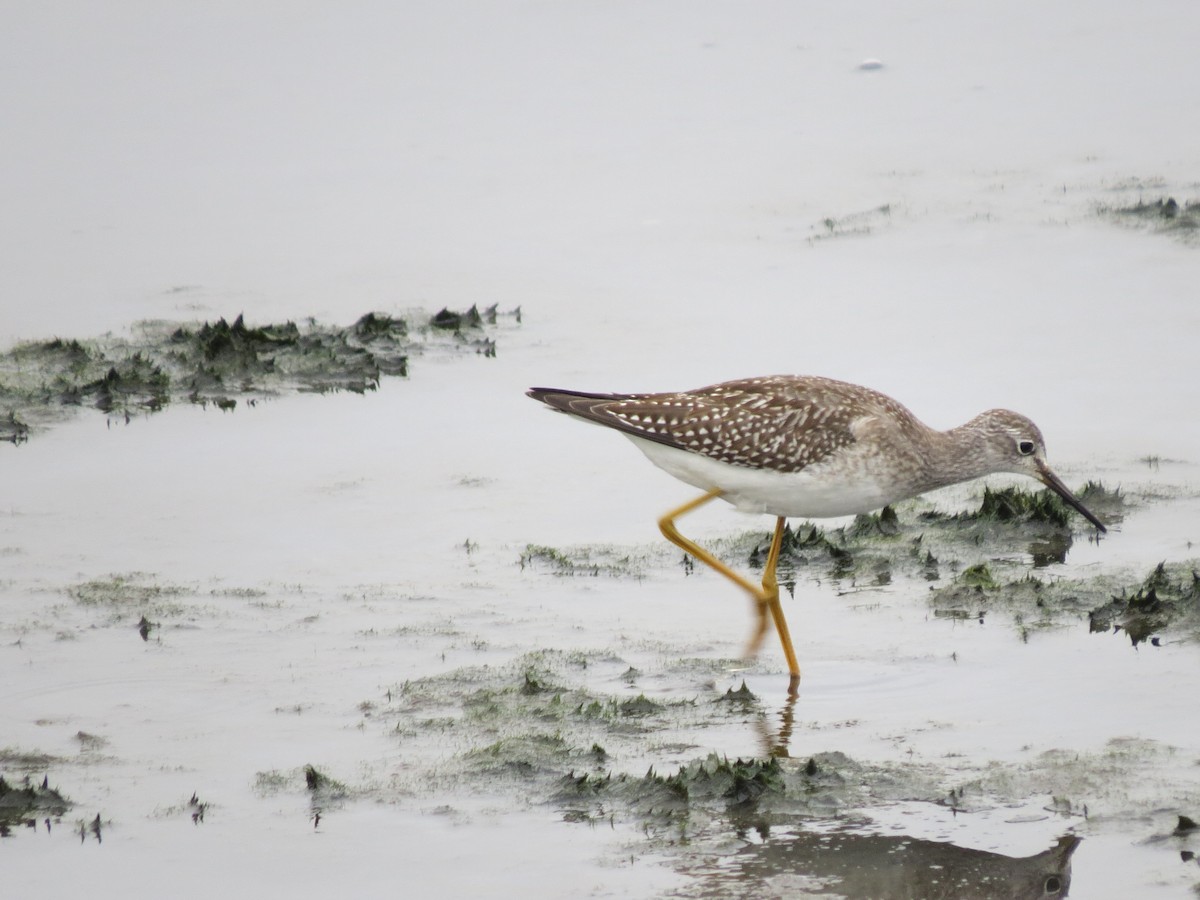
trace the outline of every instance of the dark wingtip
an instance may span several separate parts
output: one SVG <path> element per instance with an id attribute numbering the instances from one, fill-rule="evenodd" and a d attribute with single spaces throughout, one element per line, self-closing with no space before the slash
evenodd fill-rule
<path id="1" fill-rule="evenodd" d="M 542 403 L 554 411 L 572 413 L 570 402 L 576 395 L 571 392 L 560 389 L 541 387 L 532 387 L 526 391 L 526 396 Z"/>

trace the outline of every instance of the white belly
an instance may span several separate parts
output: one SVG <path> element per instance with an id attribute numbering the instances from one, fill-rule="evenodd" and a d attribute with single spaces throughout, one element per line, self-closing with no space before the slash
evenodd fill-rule
<path id="1" fill-rule="evenodd" d="M 630 439 L 656 465 L 677 478 L 702 490 L 720 489 L 725 499 L 741 511 L 799 518 L 824 518 L 866 513 L 902 498 L 887 490 L 872 473 L 866 458 L 857 456 L 853 450 L 838 457 L 836 465 L 826 462 L 810 466 L 800 472 L 786 473 L 736 466 L 627 434 Z"/>

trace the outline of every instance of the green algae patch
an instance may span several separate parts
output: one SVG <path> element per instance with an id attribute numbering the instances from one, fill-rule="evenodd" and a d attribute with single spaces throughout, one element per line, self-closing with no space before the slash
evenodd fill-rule
<path id="1" fill-rule="evenodd" d="M 25 772 L 38 771 L 46 769 L 53 765 L 63 762 L 62 758 L 36 751 L 26 751 L 13 747 L 0 747 L 0 769 L 16 769 Z"/>
<path id="2" fill-rule="evenodd" d="M 998 588 L 999 584 L 993 576 L 987 564 L 981 563 L 966 568 L 958 577 L 958 581 L 967 587 L 982 590 L 988 590 Z"/>
<path id="3" fill-rule="evenodd" d="M 314 826 L 319 826 L 322 816 L 329 811 L 341 808 L 361 795 L 362 791 L 353 789 L 312 764 L 306 764 L 296 769 L 260 771 L 255 774 L 253 790 L 261 798 L 302 792 L 307 795 L 308 805 L 307 816 Z M 200 801 L 194 793 L 184 809 L 197 825 L 202 820 L 210 805 Z"/>
<path id="4" fill-rule="evenodd" d="M 720 704 L 725 704 L 732 708 L 738 709 L 742 711 L 748 711 L 754 708 L 761 701 L 748 687 L 744 679 L 739 688 L 735 690 L 731 687 L 727 689 L 725 694 L 717 698 L 714 702 Z"/>
<path id="5" fill-rule="evenodd" d="M 28 440 L 29 432 L 29 427 L 25 422 L 18 418 L 14 411 L 9 410 L 7 414 L 0 419 L 0 441 L 16 444 L 20 444 Z"/>
<path id="6" fill-rule="evenodd" d="M 493 782 L 558 777 L 569 771 L 595 771 L 597 766 L 629 763 L 630 757 L 641 758 L 647 736 L 667 731 L 683 733 L 710 722 L 746 712 L 698 702 L 695 697 L 654 696 L 632 691 L 623 675 L 630 667 L 607 655 L 542 651 L 524 655 L 509 665 L 469 667 L 397 685 L 388 691 L 390 701 L 375 717 L 395 721 L 392 732 L 402 744 L 434 741 L 444 755 L 453 749 L 437 776 L 463 782 L 485 777 Z M 609 692 L 588 687 L 598 671 L 615 689 Z"/>
<path id="7" fill-rule="evenodd" d="M 999 490 L 985 489 L 983 500 L 979 509 L 974 515 L 977 519 L 992 519 L 1002 522 L 1041 522 L 1064 528 L 1069 524 L 1069 509 L 1059 496 L 1048 490 L 1029 492 L 1018 488 L 1010 487 Z"/>
<path id="8" fill-rule="evenodd" d="M 407 772 L 407 778 L 391 785 L 404 796 L 508 794 L 528 804 L 553 809 L 565 823 L 627 827 L 658 850 L 700 854 L 748 831 L 766 836 L 773 829 L 861 816 L 864 809 L 898 801 L 944 806 L 955 785 L 939 764 L 901 761 L 870 765 L 833 750 L 793 758 L 765 750 L 772 741 L 764 737 L 764 753 L 736 758 L 705 751 L 705 733 L 737 721 L 765 732 L 778 717 L 744 686 L 719 693 L 711 689 L 683 702 L 630 692 L 623 676 L 629 665 L 605 655 L 560 654 L 546 651 L 520 657 L 508 665 L 467 667 L 395 686 L 376 718 L 396 723 L 389 729 L 401 758 L 434 760 Z M 991 800 L 980 796 L 971 802 L 982 807 Z"/>
<path id="9" fill-rule="evenodd" d="M 820 221 L 819 225 L 812 226 L 808 241 L 812 243 L 839 238 L 870 235 L 891 225 L 892 208 L 891 204 L 884 204 L 873 208 L 837 216 L 827 216 Z"/>
<path id="10" fill-rule="evenodd" d="M 306 764 L 303 768 L 306 789 L 310 795 L 314 804 L 319 804 L 323 805 L 342 801 L 350 795 L 350 791 L 344 783 L 319 770 L 311 764 Z"/>
<path id="11" fill-rule="evenodd" d="M 36 828 L 39 820 L 44 821 L 48 828 L 50 821 L 58 821 L 73 805 L 58 789 L 50 786 L 48 776 L 44 776 L 40 784 L 26 777 L 18 784 L 12 784 L 0 773 L 0 837 L 8 837 L 15 827 Z"/>
<path id="12" fill-rule="evenodd" d="M 463 759 L 477 775 L 492 777 L 508 777 L 526 780 L 556 772 L 564 765 L 569 765 L 574 751 L 560 734 L 533 733 L 514 735 L 502 738 L 486 746 L 468 751 Z"/>
<path id="13" fill-rule="evenodd" d="M 390 722 L 399 758 L 410 761 L 387 789 L 405 798 L 504 797 L 555 812 L 565 824 L 626 831 L 631 852 L 657 852 L 684 870 L 710 877 L 714 858 L 735 873 L 749 870 L 730 855 L 774 847 L 783 863 L 808 846 L 816 864 L 823 846 L 845 847 L 885 870 L 900 849 L 912 847 L 931 855 L 933 874 L 981 862 L 976 852 L 938 841 L 927 846 L 906 837 L 898 844 L 877 836 L 891 827 L 873 822 L 883 808 L 899 807 L 916 820 L 1024 807 L 1024 815 L 1060 819 L 1066 832 L 1086 819 L 1096 823 L 1139 816 L 1164 820 L 1162 785 L 1184 764 L 1169 747 L 1147 741 L 1114 741 L 1100 753 L 1048 750 L 1011 760 L 926 757 L 919 754 L 867 762 L 830 748 L 795 758 L 768 752 L 736 758 L 706 750 L 710 730 L 727 728 L 732 719 L 763 728 L 793 717 L 794 696 L 783 711 L 767 709 L 745 686 L 720 692 L 709 687 L 684 704 L 629 690 L 629 664 L 608 654 L 538 651 L 501 665 L 465 667 L 395 686 L 375 719 Z M 653 730 L 629 730 L 628 705 L 640 706 L 649 700 Z M 986 868 L 1021 873 L 1035 865 L 1026 858 L 988 857 Z M 1200 795 L 1189 781 L 1173 797 L 1182 812 L 1190 811 Z M 830 830 L 863 832 L 862 846 L 825 841 Z M 1053 849 L 1072 850 L 1078 840 L 1047 838 Z"/>
<path id="14" fill-rule="evenodd" d="M 981 566 L 970 567 L 951 583 L 932 589 L 927 600 L 936 617 L 982 620 L 992 612 L 1007 614 L 1023 635 L 1033 628 L 1086 624 L 1092 633 L 1125 633 L 1135 646 L 1147 641 L 1156 646 L 1163 635 L 1180 640 L 1200 639 L 1200 561 L 1170 565 L 1160 564 L 1140 582 L 1130 584 L 1108 576 L 1079 579 L 1041 579 L 1030 573 L 1008 580 Z"/>
<path id="15" fill-rule="evenodd" d="M 807 574 L 851 587 L 882 586 L 901 576 L 936 582 L 998 556 L 1008 556 L 1023 548 L 1036 569 L 1064 561 L 1075 537 L 1073 529 L 1080 521 L 1052 490 L 1028 491 L 1018 488 L 986 489 L 978 509 L 952 515 L 923 508 L 920 500 L 906 504 L 899 513 L 890 505 L 878 513 L 857 516 L 850 525 L 828 530 L 805 520 L 785 526 L 778 569 L 781 584 L 793 589 L 795 576 Z M 771 533 L 754 532 L 730 541 L 721 549 L 730 559 L 743 558 L 752 569 L 764 567 L 771 540 Z M 1079 494 L 1111 521 L 1120 521 L 1127 502 L 1119 490 L 1112 490 L 1090 481 Z"/>
<path id="16" fill-rule="evenodd" d="M 975 619 L 982 623 L 991 613 L 1002 613 L 1009 618 L 1022 636 L 1027 636 L 1030 629 L 1070 624 L 1080 621 L 1086 614 L 1086 602 L 1080 599 L 1080 592 L 1073 587 L 1066 591 L 1060 590 L 1062 585 L 1029 575 L 1008 581 L 996 578 L 987 566 L 974 566 L 966 570 L 950 583 L 929 591 L 928 604 L 935 617 L 960 620 Z M 1102 595 L 1103 589 L 1097 586 L 1089 592 L 1093 599 Z"/>
<path id="17" fill-rule="evenodd" d="M 204 589 L 197 585 L 181 584 L 163 580 L 153 573 L 135 571 L 113 574 L 63 586 L 57 589 L 73 602 L 76 607 L 90 614 L 87 627 L 96 627 L 97 619 L 105 625 L 131 628 L 144 641 L 158 640 L 164 628 L 183 622 L 190 622 L 233 608 L 275 608 L 279 602 L 268 604 L 264 602 L 265 592 L 259 589 L 220 586 Z M 65 636 L 71 636 L 72 632 L 59 632 Z"/>
<path id="18" fill-rule="evenodd" d="M 1081 521 L 1051 490 L 988 489 L 977 509 L 955 515 L 922 509 L 919 502 L 857 518 L 848 526 L 827 530 L 807 521 L 785 526 L 778 571 L 781 586 L 793 594 L 799 577 L 832 581 L 842 594 L 888 586 L 896 578 L 929 582 L 928 603 L 935 618 L 984 620 L 991 613 L 1007 615 L 1023 638 L 1036 629 L 1087 624 L 1093 632 L 1121 631 L 1137 645 L 1167 635 L 1176 640 L 1200 639 L 1200 587 L 1196 586 L 1200 563 L 1190 562 L 1161 566 L 1140 581 L 1130 582 L 1127 576 L 1104 575 L 1085 577 L 1039 571 L 1065 562 L 1074 540 L 1072 528 Z M 717 555 L 759 568 L 764 564 L 772 535 L 755 531 L 716 546 Z M 1110 521 L 1120 521 L 1131 502 L 1120 490 L 1089 481 L 1077 495 Z"/>
<path id="19" fill-rule="evenodd" d="M 1142 229 L 1192 243 L 1200 241 L 1200 201 L 1193 199 L 1178 200 L 1170 195 L 1148 200 L 1141 196 L 1134 202 L 1121 205 L 1109 204 L 1100 206 L 1098 211 L 1101 216 L 1123 225 Z"/>
<path id="20" fill-rule="evenodd" d="M 785 528 L 781 544 L 780 565 L 784 570 L 808 567 L 820 567 L 826 569 L 832 578 L 851 576 L 856 568 L 855 550 L 865 547 L 866 532 L 849 529 L 838 529 L 830 533 L 812 523 L 802 522 L 794 528 L 789 524 Z M 755 568 L 762 568 L 765 564 L 771 540 L 769 535 L 765 541 L 756 541 L 749 553 L 749 564 Z"/>
<path id="21" fill-rule="evenodd" d="M 688 827 L 693 816 L 706 820 L 714 814 L 744 814 L 751 808 L 785 797 L 789 790 L 789 782 L 804 777 L 803 770 L 785 772 L 784 763 L 776 757 L 731 760 L 726 757 L 711 754 L 678 767 L 674 772 L 664 775 L 651 768 L 642 776 L 611 772 L 578 774 L 572 771 L 561 777 L 553 787 L 550 802 L 559 807 L 568 822 L 603 818 L 619 806 L 622 813 L 658 827 Z"/>
<path id="22" fill-rule="evenodd" d="M 432 786 L 457 792 L 514 791 L 527 800 L 557 809 L 566 821 L 591 822 L 615 817 L 655 833 L 700 834 L 713 823 L 764 815 L 823 814 L 845 807 L 864 795 L 865 768 L 835 752 L 793 761 L 772 753 L 735 759 L 699 752 L 688 760 L 688 749 L 700 750 L 704 731 L 739 720 L 763 727 L 773 717 L 747 687 L 679 699 L 630 692 L 623 676 L 629 666 L 606 655 L 562 654 L 546 651 L 523 656 L 509 665 L 469 667 L 397 685 L 389 691 L 390 703 L 375 716 L 396 723 L 390 729 L 404 758 L 432 758 L 421 746 L 437 747 L 437 764 L 413 776 L 412 793 Z M 943 788 L 930 786 L 922 776 L 904 777 L 904 795 L 936 797 Z M 664 762 L 663 752 L 677 759 L 682 750 L 683 761 Z"/>
<path id="23" fill-rule="evenodd" d="M 153 576 L 146 573 L 135 572 L 110 575 L 105 578 L 93 579 L 65 587 L 65 593 L 81 607 L 97 609 L 107 614 L 111 623 L 120 624 L 135 620 L 133 624 L 143 641 L 148 640 L 151 634 L 159 628 L 162 619 L 176 619 L 194 610 L 194 592 L 186 587 L 157 581 Z"/>
<path id="24" fill-rule="evenodd" d="M 806 520 L 785 525 L 778 568 L 780 588 L 794 595 L 800 579 L 832 582 L 839 595 L 885 589 L 904 581 L 928 584 L 927 602 L 934 618 L 984 621 L 997 613 L 1009 619 L 1022 639 L 1038 629 L 1088 624 L 1093 631 L 1121 630 L 1138 644 L 1165 633 L 1178 640 L 1200 638 L 1200 619 L 1191 582 L 1193 562 L 1166 568 L 1174 574 L 1170 587 L 1156 586 L 1151 578 L 1145 590 L 1126 576 L 1107 575 L 1083 577 L 1049 568 L 1065 563 L 1076 538 L 1074 528 L 1087 525 L 1050 490 L 986 489 L 977 508 L 956 514 L 933 511 L 919 501 L 857 517 L 848 525 L 828 530 Z M 529 544 L 518 560 L 521 568 L 558 577 L 641 576 L 656 561 L 627 548 L 559 548 Z M 773 534 L 756 530 L 711 543 L 711 551 L 738 567 L 762 570 Z M 1120 522 L 1133 501 L 1121 491 L 1090 480 L 1077 495 L 1110 522 Z M 605 705 L 591 701 L 582 707 L 596 715 Z M 694 572 L 694 561 L 683 556 L 685 576 Z"/>
<path id="25" fill-rule="evenodd" d="M 89 408 L 129 421 L 133 416 L 159 411 L 174 403 L 210 404 L 223 411 L 291 392 L 364 392 L 376 390 L 384 377 L 406 377 L 414 357 L 432 353 L 495 357 L 497 331 L 520 323 L 520 309 L 507 313 L 474 307 L 460 314 L 444 310 L 433 316 L 419 312 L 403 318 L 370 311 L 346 327 L 309 321 L 251 325 L 242 316 L 195 324 L 154 321 L 137 323 L 128 337 L 106 336 L 90 340 L 57 338 L 20 343 L 0 355 L 0 440 L 20 444 L 74 409 Z"/>
<path id="26" fill-rule="evenodd" d="M 884 507 L 880 512 L 876 513 L 857 515 L 848 529 L 848 533 L 856 537 L 898 537 L 902 532 L 902 527 L 898 516 L 893 507 L 889 505 Z"/>
<path id="27" fill-rule="evenodd" d="M 644 574 L 646 558 L 620 548 L 591 546 L 559 548 L 544 545 L 528 544 L 518 558 L 518 565 L 523 570 L 528 569 L 538 572 L 546 572 L 561 577 L 597 577 L 601 576 L 641 578 Z"/>
<path id="28" fill-rule="evenodd" d="M 1200 636 L 1200 572 L 1193 566 L 1171 566 L 1161 562 L 1141 584 L 1127 589 L 1089 612 L 1090 629 L 1094 632 L 1125 632 L 1135 647 L 1145 641 L 1157 642 L 1157 635 L 1164 632 L 1181 633 L 1194 640 Z"/>
<path id="29" fill-rule="evenodd" d="M 161 605 L 164 598 L 178 596 L 186 591 L 182 587 L 154 583 L 149 575 L 142 573 L 113 574 L 108 578 L 85 581 L 67 588 L 67 594 L 82 605 L 140 609 Z"/>
<path id="30" fill-rule="evenodd" d="M 918 514 L 918 523 L 929 534 L 943 540 L 980 545 L 991 544 L 998 548 L 1018 540 L 1027 542 L 1037 565 L 1062 562 L 1073 541 L 1076 530 L 1091 528 L 1050 489 L 1031 491 L 1018 487 L 1008 487 L 996 490 L 986 486 L 978 509 L 954 514 L 925 510 Z M 1088 481 L 1076 494 L 1091 510 L 1111 525 L 1122 521 L 1128 501 L 1119 489 L 1111 489 L 1098 482 Z"/>
<path id="31" fill-rule="evenodd" d="M 188 800 L 157 808 L 154 813 L 154 818 L 167 819 L 182 817 L 188 817 L 194 825 L 200 825 L 204 823 L 205 817 L 212 807 L 211 803 L 200 798 L 197 792 L 193 792 Z"/>

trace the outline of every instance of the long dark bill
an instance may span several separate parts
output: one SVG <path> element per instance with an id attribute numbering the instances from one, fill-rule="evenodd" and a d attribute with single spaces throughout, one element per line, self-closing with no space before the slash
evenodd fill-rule
<path id="1" fill-rule="evenodd" d="M 1059 478 L 1045 465 L 1040 465 L 1040 480 L 1059 495 L 1064 501 L 1083 516 L 1102 533 L 1107 531 L 1105 525 L 1078 500 Z"/>

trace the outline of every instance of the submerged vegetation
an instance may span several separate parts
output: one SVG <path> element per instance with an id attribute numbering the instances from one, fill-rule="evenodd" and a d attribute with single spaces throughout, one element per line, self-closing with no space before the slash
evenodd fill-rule
<path id="1" fill-rule="evenodd" d="M 1200 635 L 1200 575 L 1195 568 L 1178 566 L 1170 567 L 1161 562 L 1140 585 L 1125 590 L 1105 604 L 1090 611 L 1088 615 L 1092 632 L 1125 632 L 1135 646 L 1147 640 L 1157 644 L 1159 633 L 1184 627 L 1190 630 L 1188 636 L 1194 639 Z"/>
<path id="2" fill-rule="evenodd" d="M 1108 575 L 1085 579 L 1042 579 L 1029 574 L 1009 580 L 996 578 L 986 565 L 971 566 L 950 583 L 932 590 L 928 600 L 936 616 L 962 619 L 976 618 L 982 621 L 990 611 L 1003 611 L 1011 616 L 1024 635 L 1030 627 L 1063 625 L 1072 622 L 1086 623 L 1092 633 L 1125 633 L 1135 646 L 1147 640 L 1157 646 L 1164 634 L 1176 639 L 1200 639 L 1200 576 L 1192 563 L 1169 565 L 1161 562 L 1144 580 L 1133 585 L 1121 584 Z"/>
<path id="3" fill-rule="evenodd" d="M 52 822 L 59 820 L 73 804 L 59 790 L 50 786 L 48 776 L 44 776 L 40 784 L 26 777 L 19 786 L 12 785 L 0 774 L 0 837 L 7 837 L 14 827 L 21 826 L 36 829 L 40 820 L 49 831 Z"/>
<path id="4" fill-rule="evenodd" d="M 621 812 L 651 827 L 681 833 L 700 827 L 714 815 L 745 817 L 766 809 L 821 810 L 834 809 L 860 790 L 858 766 L 839 753 L 798 761 L 770 756 L 732 760 L 712 754 L 677 765 L 664 775 L 653 766 L 642 773 L 628 771 L 627 764 L 644 753 L 646 736 L 669 731 L 678 735 L 685 749 L 688 731 L 709 727 L 714 720 L 740 719 L 763 725 L 768 717 L 758 698 L 746 688 L 707 698 L 662 699 L 620 688 L 616 694 L 599 693 L 585 685 L 599 670 L 611 670 L 617 682 L 623 682 L 618 660 L 548 652 L 529 653 L 510 666 L 463 669 L 398 685 L 389 694 L 393 702 L 380 714 L 396 721 L 394 735 L 405 741 L 435 740 L 444 748 L 447 734 L 461 745 L 454 759 L 446 759 L 436 778 L 472 781 L 483 778 L 494 788 L 507 783 L 524 792 L 533 787 L 569 821 L 597 821 Z M 430 717 L 433 707 L 451 715 Z"/>
<path id="5" fill-rule="evenodd" d="M 1118 222 L 1141 227 L 1187 241 L 1196 241 L 1200 236 L 1200 201 L 1186 199 L 1181 203 L 1175 197 L 1167 196 L 1148 201 L 1140 196 L 1135 202 L 1124 205 L 1104 205 L 1098 210 L 1101 214 Z"/>
<path id="6" fill-rule="evenodd" d="M 1038 571 L 1064 561 L 1074 540 L 1072 526 L 1078 520 L 1052 490 L 1029 491 L 1011 487 L 998 490 L 986 489 L 977 510 L 952 514 L 923 510 L 900 517 L 890 506 L 875 514 L 857 516 L 849 525 L 828 530 L 806 521 L 785 527 L 778 570 L 781 587 L 794 594 L 800 576 L 833 582 L 839 594 L 888 589 L 898 577 L 929 582 L 927 602 L 934 617 L 982 621 L 997 611 L 1009 617 L 1023 637 L 1033 628 L 1086 622 L 1093 632 L 1113 631 L 1126 633 L 1136 645 L 1168 633 L 1178 639 L 1200 639 L 1200 577 L 1190 564 L 1161 565 L 1133 586 L 1108 574 L 1084 579 L 1040 576 Z M 613 548 L 558 548 L 531 545 L 520 555 L 519 565 L 559 576 L 644 576 L 645 567 L 629 553 Z M 763 568 L 771 535 L 755 531 L 715 548 L 718 557 L 742 561 L 751 569 Z M 1128 503 L 1121 491 L 1088 481 L 1078 496 L 1112 523 L 1121 519 Z M 689 560 L 684 573 L 694 571 Z"/>
<path id="7" fill-rule="evenodd" d="M 531 568 L 550 572 L 556 576 L 571 577 L 581 576 L 596 577 L 603 575 L 618 577 L 641 577 L 643 561 L 630 553 L 613 548 L 575 548 L 564 550 L 542 545 L 528 544 L 517 560 L 521 569 Z"/>
<path id="8" fill-rule="evenodd" d="M 89 341 L 59 339 L 21 343 L 0 355 L 0 440 L 19 443 L 72 408 L 90 408 L 128 420 L 134 415 L 160 411 L 171 403 L 188 402 L 233 411 L 240 401 L 252 405 L 260 398 L 293 391 L 318 392 L 348 391 L 358 393 L 377 389 L 383 376 L 407 376 L 411 357 L 432 350 L 495 357 L 495 331 L 501 320 L 520 322 L 520 309 L 502 314 L 494 307 L 401 318 L 371 311 L 346 328 L 311 321 L 249 326 L 240 314 L 231 323 L 223 318 L 193 326 L 150 321 L 137 325 L 131 338 L 106 337 Z"/>
<path id="9" fill-rule="evenodd" d="M 629 697 L 621 687 L 623 662 L 602 656 L 540 652 L 527 655 L 508 666 L 460 669 L 395 686 L 382 716 L 397 723 L 391 732 L 409 753 L 422 754 L 419 743 L 433 741 L 440 750 L 438 766 L 419 775 L 428 785 L 468 792 L 508 792 L 557 812 L 564 822 L 606 828 L 629 827 L 658 852 L 679 856 L 682 865 L 701 865 L 715 852 L 738 869 L 755 866 L 754 857 L 730 857 L 733 849 L 775 848 L 784 855 L 771 872 L 827 872 L 840 883 L 857 885 L 819 852 L 837 834 L 837 859 L 853 859 L 858 881 L 879 870 L 894 879 L 898 856 L 911 866 L 905 884 L 930 897 L 943 873 L 953 871 L 960 884 L 1012 888 L 1030 874 L 1069 878 L 1069 857 L 1079 838 L 1066 836 L 1053 847 L 1066 865 L 1046 868 L 1040 855 L 1027 861 L 939 843 L 873 836 L 865 810 L 898 801 L 951 811 L 977 809 L 1011 795 L 1027 797 L 1029 776 L 1017 768 L 990 766 L 979 778 L 947 777 L 943 771 L 910 761 L 869 765 L 836 751 L 819 751 L 796 758 L 773 753 L 732 758 L 687 742 L 688 736 L 735 717 L 769 731 L 773 717 L 744 685 L 721 696 L 710 690 L 684 704 Z M 653 706 L 653 732 L 647 732 L 623 712 L 629 704 Z M 1054 812 L 1068 827 L 1082 802 L 1066 795 L 1055 798 Z M 804 839 L 813 844 L 802 865 L 790 856 Z M 671 734 L 676 740 L 666 746 L 646 743 L 648 734 Z M 615 686 L 616 695 L 587 686 L 596 682 Z M 447 755 L 447 739 L 452 739 L 457 751 Z M 444 714 L 431 720 L 431 706 Z"/>
<path id="10" fill-rule="evenodd" d="M 821 220 L 819 227 L 814 225 L 808 241 L 812 243 L 819 241 L 850 236 L 865 236 L 888 227 L 892 224 L 892 205 L 889 203 L 865 210 L 835 217 L 827 216 Z"/>
<path id="11" fill-rule="evenodd" d="M 805 571 L 852 589 L 889 584 L 895 575 L 907 575 L 935 582 L 996 555 L 1010 556 L 1016 548 L 1024 548 L 1036 569 L 1064 561 L 1073 541 L 1074 514 L 1050 490 L 1030 491 L 1012 487 L 996 490 L 986 488 L 979 508 L 954 515 L 926 509 L 901 518 L 891 506 L 873 514 L 858 516 L 847 526 L 826 530 L 810 522 L 786 525 L 779 563 L 781 582 L 793 587 L 795 575 Z M 1120 521 L 1126 502 L 1120 492 L 1090 481 L 1079 493 L 1089 506 L 1111 521 Z M 756 569 L 764 565 L 771 537 L 758 533 L 747 536 L 732 548 Z"/>

